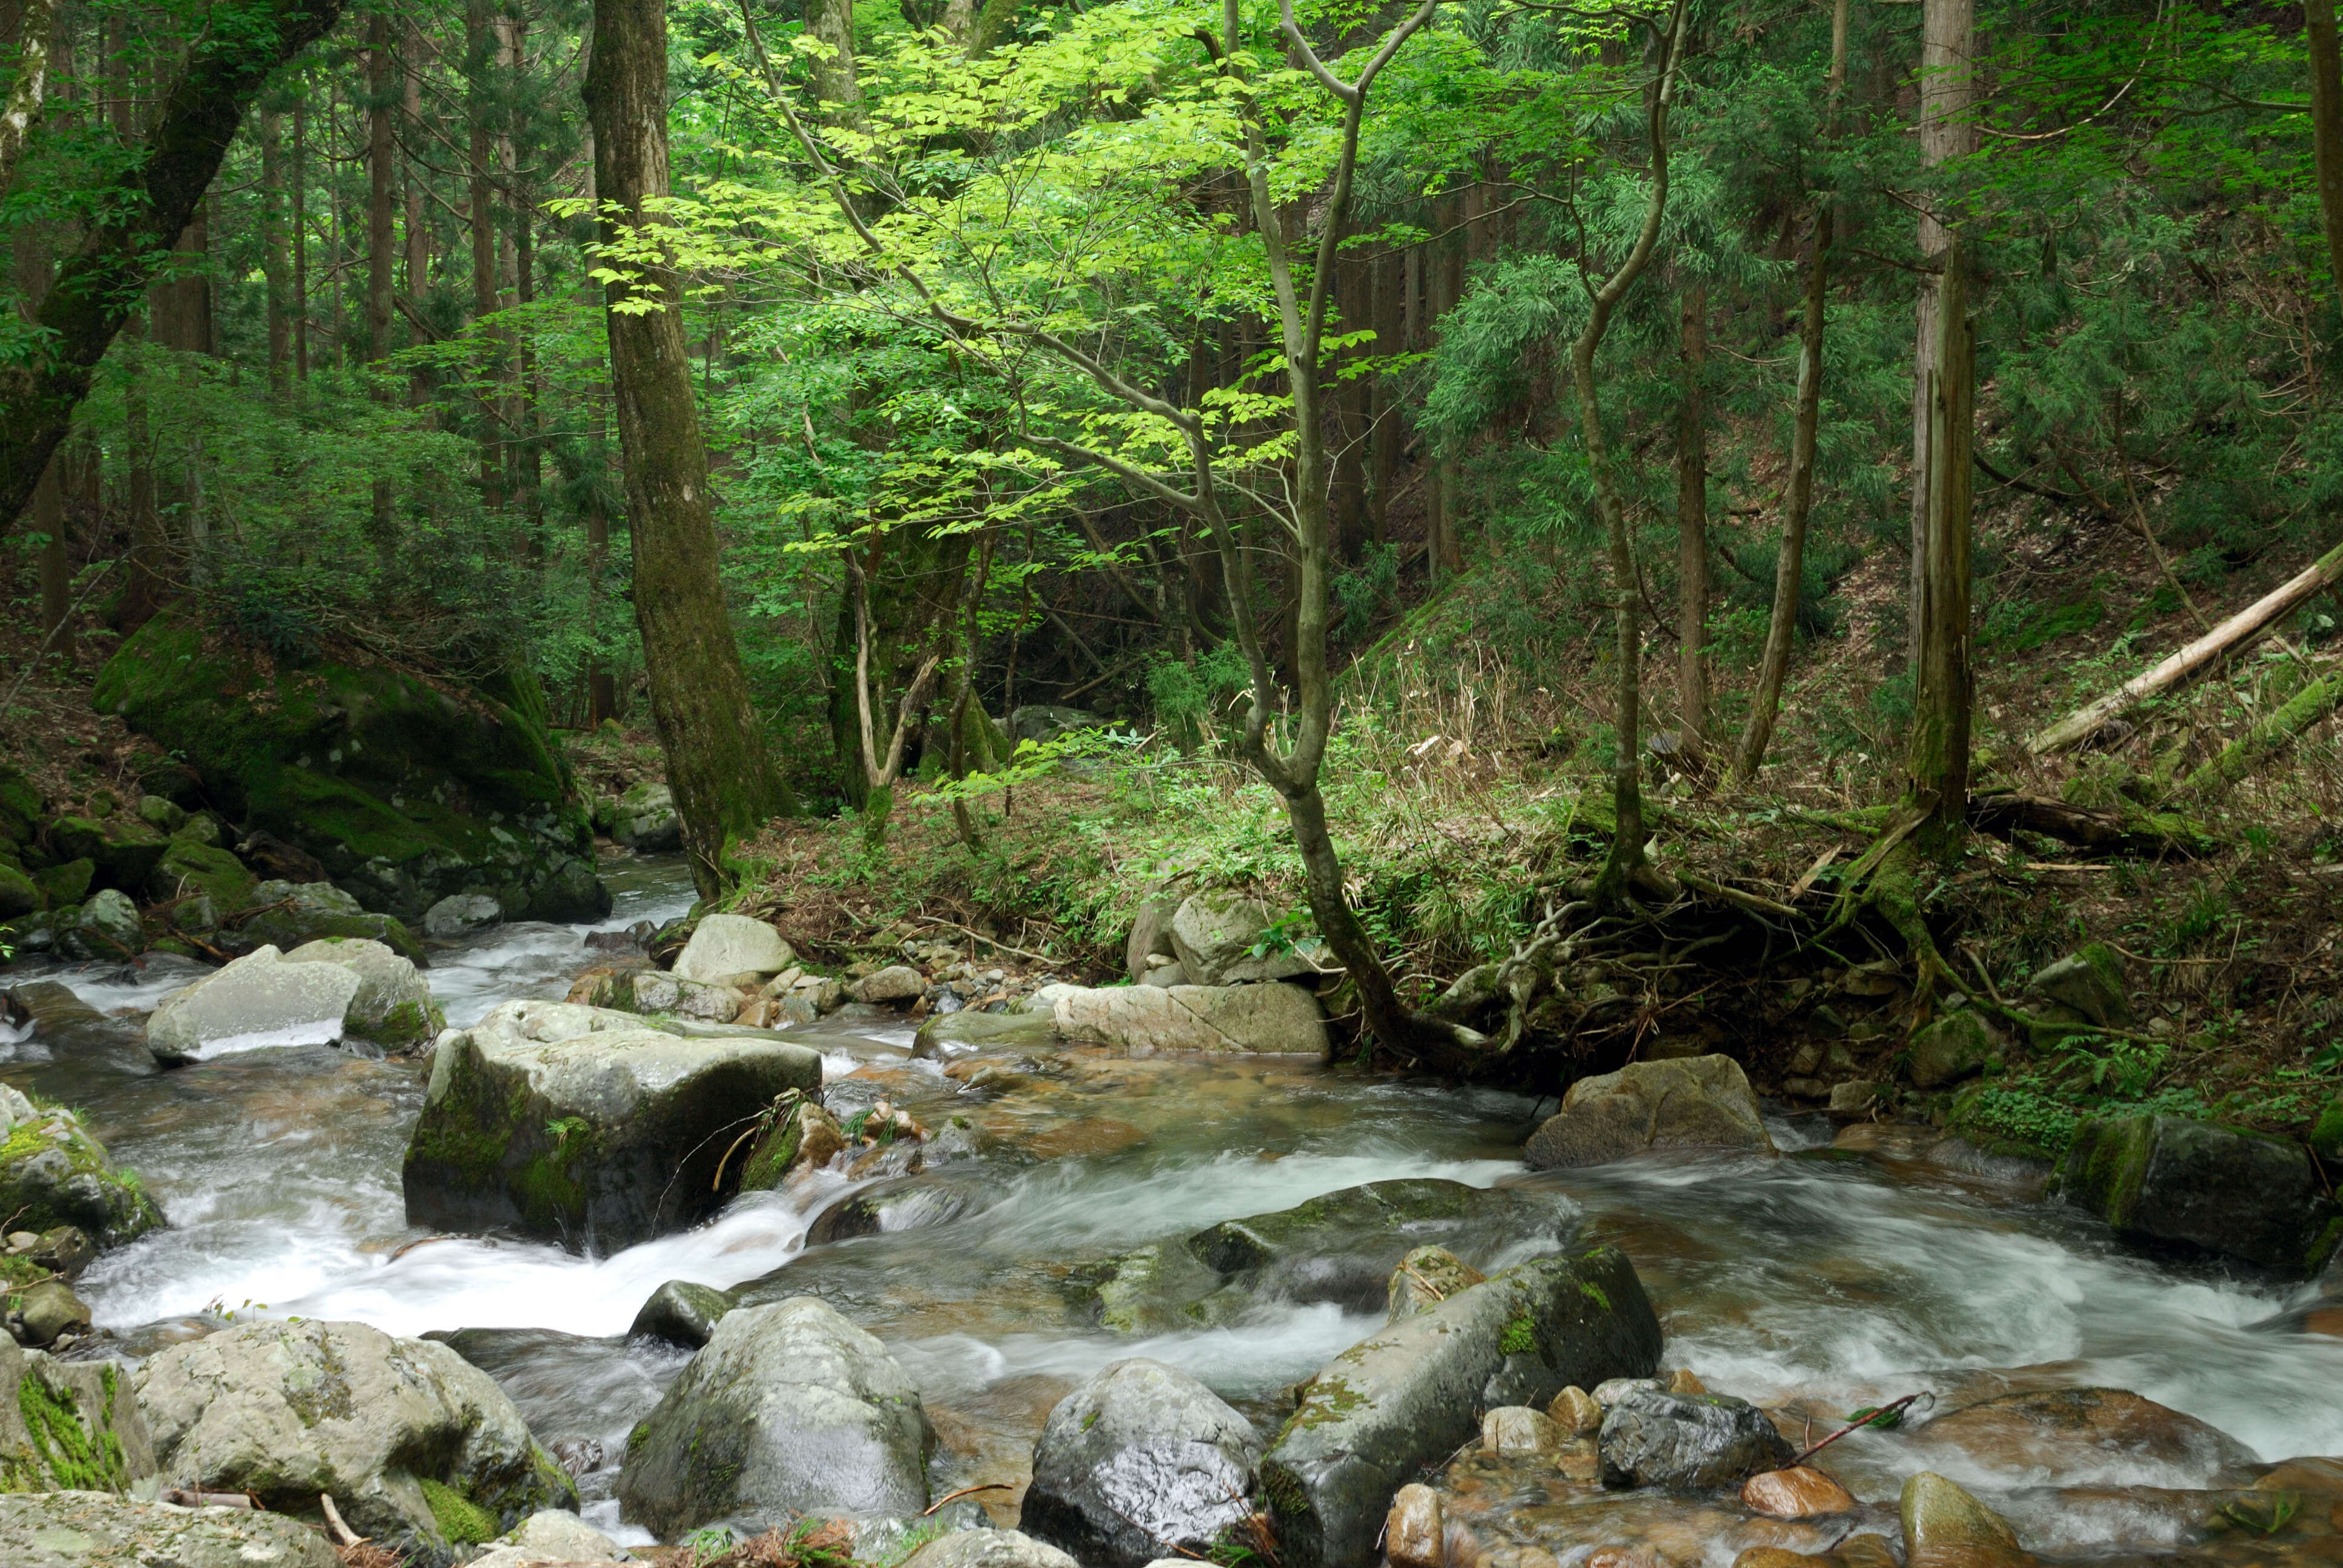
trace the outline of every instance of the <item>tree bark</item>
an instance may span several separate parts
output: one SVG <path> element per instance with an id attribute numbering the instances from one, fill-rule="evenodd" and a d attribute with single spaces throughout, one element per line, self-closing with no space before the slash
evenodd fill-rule
<path id="1" fill-rule="evenodd" d="M 850 124 L 859 118 L 860 89 L 854 54 L 855 41 L 852 0 L 809 0 L 808 30 L 825 51 L 814 56 L 810 66 L 813 89 L 826 124 Z"/>
<path id="2" fill-rule="evenodd" d="M 367 359 L 375 401 L 388 405 L 394 398 L 386 362 L 389 354 L 395 263 L 393 177 L 396 155 L 393 118 L 397 58 L 389 15 L 377 11 L 369 23 L 368 176 L 368 263 L 367 305 Z M 387 575 L 396 560 L 397 531 L 391 481 L 386 477 L 376 479 L 372 498 L 372 525 L 378 562 Z"/>
<path id="3" fill-rule="evenodd" d="M 42 114 L 46 96 L 51 59 L 51 35 L 55 18 L 56 0 L 21 0 L 13 31 L 19 65 L 5 99 L 0 101 L 0 190 L 7 189 L 29 136 Z"/>
<path id="4" fill-rule="evenodd" d="M 307 223 L 307 81 L 297 76 L 295 103 L 292 112 L 291 192 L 292 266 L 293 285 L 291 304 L 295 380 L 305 384 L 310 372 L 309 324 L 309 299 L 307 279 L 308 236 Z"/>
<path id="5" fill-rule="evenodd" d="M 468 63 L 473 76 L 469 97 L 468 155 L 470 216 L 473 309 L 476 321 L 483 321 L 498 312 L 497 220 L 491 169 L 494 148 L 491 120 L 492 83 L 496 56 L 490 21 L 485 5 L 474 0 L 467 7 Z M 499 400 L 492 396 L 480 400 L 478 457 L 484 505 L 491 511 L 501 510 L 505 503 L 498 410 Z M 481 327 L 485 381 L 498 382 L 502 374 L 500 345 L 492 328 Z"/>
<path id="6" fill-rule="evenodd" d="M 2306 36 L 2310 71 L 2314 164 L 2323 229 L 2330 264 L 2330 290 L 2343 292 L 2343 60 L 2338 60 L 2338 30 L 2334 0 L 2305 0 Z"/>
<path id="7" fill-rule="evenodd" d="M 266 297 L 267 372 L 272 397 L 281 401 L 290 390 L 291 321 L 287 305 L 289 258 L 284 208 L 286 197 L 281 114 L 267 111 L 259 116 L 258 136 L 262 164 L 262 253 Z"/>
<path id="8" fill-rule="evenodd" d="M 793 807 L 788 789 L 771 765 L 749 694 L 725 601 L 677 280 L 668 266 L 658 265 L 607 284 L 607 327 L 633 552 L 634 599 L 649 680 L 652 709 L 698 887 L 710 897 L 731 879 L 729 846 Z M 583 93 L 594 127 L 599 234 L 607 245 L 649 220 L 644 204 L 668 194 L 666 16 L 661 0 L 595 0 L 591 61 Z"/>
<path id="9" fill-rule="evenodd" d="M 1708 739 L 1710 699 L 1706 624 L 1710 596 L 1706 501 L 1708 455 L 1705 355 L 1708 301 L 1707 280 L 1696 277 L 1684 288 L 1680 323 L 1681 376 L 1676 437 L 1678 558 L 1678 707 L 1684 754 L 1695 767 L 1704 764 Z"/>
<path id="10" fill-rule="evenodd" d="M 1967 118 L 1974 98 L 1974 0 L 1923 0 L 1918 133 L 1921 166 L 1930 170 L 1973 150 L 1976 136 Z M 1907 659 L 1916 660 L 1922 635 L 1926 522 L 1926 477 L 1929 470 L 1927 443 L 1932 417 L 1929 387 L 1941 336 L 1936 324 L 1941 277 L 1922 276 L 1916 294 L 1913 407 L 1913 471 L 1912 534 L 1907 598 Z M 1933 206 L 1924 208 L 1918 222 L 1917 247 L 1924 263 L 1937 266 L 1949 237 L 1940 212 Z"/>
<path id="11" fill-rule="evenodd" d="M 1974 420 L 1974 327 L 1967 315 L 1964 247 L 1955 236 L 1943 249 L 1945 266 L 1938 296 L 1938 340 L 1929 389 L 1929 466 L 1925 476 L 1926 508 L 1920 643 L 1916 648 L 1916 706 L 1907 772 L 1911 804 L 1930 813 L 1913 839 L 1923 854 L 1946 855 L 1966 830 L 1972 694 L 1970 658 L 1971 485 Z"/>

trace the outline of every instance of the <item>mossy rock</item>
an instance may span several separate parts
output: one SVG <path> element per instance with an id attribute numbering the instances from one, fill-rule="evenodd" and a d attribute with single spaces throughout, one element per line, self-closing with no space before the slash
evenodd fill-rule
<path id="1" fill-rule="evenodd" d="M 11 920 L 38 912 L 46 907 L 47 899 L 34 879 L 15 863 L 0 863 L 0 920 Z"/>
<path id="2" fill-rule="evenodd" d="M 20 769 L 0 763 L 0 840 L 19 844 L 31 842 L 46 813 L 45 803 Z"/>
<path id="3" fill-rule="evenodd" d="M 45 897 L 51 909 L 77 904 L 86 898 L 95 877 L 95 862 L 85 858 L 60 862 L 32 873 L 33 880 Z"/>
<path id="4" fill-rule="evenodd" d="M 2324 1261 L 2338 1234 L 2338 1211 L 2303 1144 L 2250 1130 L 2165 1115 L 2093 1120 L 2079 1125 L 2058 1175 L 2064 1199 L 2101 1217 L 2127 1241 L 2153 1249 L 2171 1249 L 2237 1258 L 2294 1278 L 2314 1273 Z"/>
<path id="5" fill-rule="evenodd" d="M 61 859 L 89 859 L 94 863 L 97 883 L 132 892 L 141 888 L 165 851 L 169 840 L 134 817 L 116 815 L 99 819 L 83 817 L 63 817 L 49 825 L 46 836 Z"/>
<path id="6" fill-rule="evenodd" d="M 15 1216 L 10 1224 L 39 1233 L 62 1225 L 78 1226 L 102 1247 L 120 1246 L 165 1222 L 162 1212 L 134 1173 L 117 1167 L 72 1110 L 36 1105 L 11 1087 L 0 1086 L 0 1121 L 5 1122 L 6 1139 L 0 1146 L 0 1212 Z"/>
<path id="7" fill-rule="evenodd" d="M 2343 1177 L 2343 1096 L 2338 1096 L 2327 1107 L 2315 1122 L 2306 1141 L 2312 1152 L 2322 1161 L 2332 1174 Z"/>
<path id="8" fill-rule="evenodd" d="M 236 639 L 209 631 L 183 609 L 153 618 L 99 672 L 96 705 L 186 758 L 209 796 L 231 815 L 311 853 L 370 910 L 414 920 L 444 895 L 486 885 L 530 919 L 578 920 L 607 913 L 609 897 L 581 856 L 590 849 L 590 826 L 546 727 L 541 693 L 527 675 L 501 676 L 483 686 L 458 687 L 379 662 L 260 663 Z"/>
<path id="9" fill-rule="evenodd" d="M 72 1491 L 122 1494 L 156 1474 L 156 1463 L 141 1412 L 119 1370 L 113 1363 L 61 1362 L 37 1352 L 27 1352 L 0 1335 L 0 1389 L 13 1388 L 14 1398 L 0 1395 L 0 1493 L 15 1493 Z"/>
<path id="10" fill-rule="evenodd" d="M 216 910 L 228 911 L 246 908 L 258 879 L 229 851 L 174 837 L 148 877 L 145 890 L 150 901 L 163 902 L 194 893 L 208 894 Z"/>

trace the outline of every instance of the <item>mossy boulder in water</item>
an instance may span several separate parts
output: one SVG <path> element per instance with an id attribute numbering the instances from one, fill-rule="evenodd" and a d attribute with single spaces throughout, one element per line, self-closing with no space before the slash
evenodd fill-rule
<path id="1" fill-rule="evenodd" d="M 343 1035 L 394 1050 L 412 1050 L 428 1042 L 445 1028 L 445 1017 L 415 963 L 372 940 L 332 938 L 307 943 L 285 955 L 287 964 L 322 963 L 347 970 L 359 981 L 343 1015 Z"/>
<path id="2" fill-rule="evenodd" d="M 367 911 L 352 895 L 329 882 L 294 882 L 274 879 L 255 885 L 240 910 L 230 915 L 219 941 L 228 951 L 248 951 L 268 944 L 288 951 L 312 941 L 332 940 L 368 940 L 379 942 L 419 967 L 428 962 L 424 950 L 407 926 L 397 917 Z"/>
<path id="3" fill-rule="evenodd" d="M 103 1247 L 119 1246 L 164 1223 L 163 1214 L 133 1172 L 117 1168 L 72 1110 L 35 1105 L 12 1086 L 0 1087 L 0 1211 L 14 1227 L 38 1233 L 61 1225 L 77 1226 Z"/>
<path id="4" fill-rule="evenodd" d="M 370 910 L 412 921 L 450 892 L 490 891 L 514 916 L 558 920 L 598 918 L 609 909 L 608 892 L 592 874 L 589 823 L 547 731 L 542 696 L 525 675 L 466 687 L 363 658 L 272 661 L 176 610 L 153 618 L 101 670 L 96 705 L 187 759 L 209 797 L 234 817 L 305 849 Z"/>
<path id="5" fill-rule="evenodd" d="M 149 901 L 160 903 L 200 894 L 209 897 L 216 910 L 225 913 L 247 908 L 259 880 L 229 851 L 190 839 L 174 838 L 167 845 L 146 879 L 144 890 Z"/>
<path id="6" fill-rule="evenodd" d="M 157 1473 L 143 1415 L 121 1369 L 112 1363 L 62 1362 L 38 1352 L 25 1352 L 5 1336 L 0 1336 L 0 1493 L 68 1491 L 122 1493 Z"/>
<path id="7" fill-rule="evenodd" d="M 451 1563 L 457 1546 L 489 1540 L 542 1508 L 578 1506 L 575 1485 L 553 1457 L 536 1442 L 517 1409 L 491 1378 L 445 1344 L 392 1337 L 361 1323 L 307 1321 L 246 1324 L 170 1348 L 145 1362 L 132 1379 L 166 1484 L 197 1490 L 254 1493 L 271 1510 L 316 1518 L 320 1493 L 331 1493 L 351 1528 L 420 1567 Z"/>
<path id="8" fill-rule="evenodd" d="M 525 1001 L 501 1004 L 473 1028 L 446 1039 L 435 1051 L 426 1100 L 405 1155 L 403 1180 L 409 1221 L 450 1230 L 503 1229 L 610 1252 L 705 1219 L 726 1199 L 716 1177 L 734 1134 L 787 1091 L 813 1092 L 822 1082 L 820 1053 L 762 1030 L 739 1030 L 691 1039 L 644 1018 L 569 1003 Z"/>
<path id="9" fill-rule="evenodd" d="M 169 839 L 136 818 L 116 814 L 101 819 L 62 817 L 49 825 L 46 837 L 59 861 L 85 859 L 92 861 L 98 885 L 129 890 L 138 890 L 168 849 Z"/>
<path id="10" fill-rule="evenodd" d="M 1605 1163 L 1653 1151 L 1736 1151 L 1769 1155 L 1776 1152 L 1742 1067 L 1728 1056 L 1715 1055 L 1632 1063 L 1614 1072 L 1581 1079 L 1571 1086 L 1557 1114 L 1542 1125 L 1528 1141 L 1523 1153 L 1532 1169 L 1574 1168 Z"/>
<path id="11" fill-rule="evenodd" d="M 2251 1131 L 2170 1115 L 2087 1121 L 2077 1130 L 2058 1176 L 2065 1200 L 2106 1220 L 2127 1242 L 2219 1253 L 2298 1278 L 2316 1272 L 2343 1238 L 2343 1221 L 2303 1145 Z"/>
<path id="12" fill-rule="evenodd" d="M 1613 1377 L 1647 1377 L 1657 1368 L 1662 1342 L 1660 1326 L 1631 1262 L 1617 1250 L 1604 1246 L 1575 1257 L 1543 1259 L 1510 1269 L 1350 1348 L 1316 1375 L 1263 1460 L 1261 1473 L 1272 1523 L 1286 1562 L 1295 1568 L 1352 1568 L 1374 1562 L 1379 1533 L 1396 1491 L 1477 1436 L 1483 1411 L 1507 1405 L 1544 1406 L 1566 1387 L 1592 1388 Z"/>

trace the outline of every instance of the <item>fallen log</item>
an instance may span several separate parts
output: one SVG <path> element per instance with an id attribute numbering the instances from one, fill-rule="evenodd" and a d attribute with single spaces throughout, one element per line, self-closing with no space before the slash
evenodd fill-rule
<path id="1" fill-rule="evenodd" d="M 2191 773 L 2177 793 L 2207 799 L 2217 799 L 2280 749 L 2343 705 L 2343 672 L 2316 678 Z"/>
<path id="2" fill-rule="evenodd" d="M 1977 829 L 2006 839 L 2018 830 L 2037 833 L 2093 852 L 2144 855 L 2165 853 L 2193 856 L 2212 846 L 2212 837 L 2200 824 L 2171 812 L 2119 813 L 2079 806 L 2063 800 L 2007 790 L 1996 790 L 1971 797 L 1966 819 Z"/>
<path id="3" fill-rule="evenodd" d="M 2055 754 L 2087 743 L 2137 705 L 2192 680 L 2231 653 L 2243 650 L 2271 630 L 2282 618 L 2343 578 L 2343 546 L 2337 547 L 2292 578 L 2119 688 L 2028 738 L 2025 749 L 2037 757 Z"/>

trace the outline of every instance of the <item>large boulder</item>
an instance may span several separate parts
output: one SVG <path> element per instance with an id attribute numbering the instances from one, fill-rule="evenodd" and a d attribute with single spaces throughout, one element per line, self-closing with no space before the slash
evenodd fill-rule
<path id="1" fill-rule="evenodd" d="M 396 1050 L 415 1049 L 430 1041 L 446 1027 L 444 1015 L 414 963 L 378 942 L 366 939 L 328 939 L 306 944 L 285 955 L 286 964 L 319 963 L 336 965 L 356 975 L 359 983 L 343 1016 L 343 1034 Z"/>
<path id="2" fill-rule="evenodd" d="M 484 894 L 460 893 L 448 895 L 433 903 L 422 917 L 425 935 L 436 940 L 455 940 L 501 923 L 504 917 L 501 905 L 494 899 Z"/>
<path id="3" fill-rule="evenodd" d="M 40 1352 L 22 1350 L 7 1336 L 0 1334 L 0 1492 L 65 1491 L 123 1493 L 156 1475 L 156 1459 L 140 1409 L 114 1363 L 65 1362 Z"/>
<path id="4" fill-rule="evenodd" d="M 1939 1474 L 1923 1470 L 1907 1478 L 1899 1497 L 1899 1512 L 1906 1549 L 1906 1568 L 2030 1568 L 2036 1560 L 2024 1553 L 2009 1524 L 1955 1483 Z"/>
<path id="5" fill-rule="evenodd" d="M 273 1047 L 327 1043 L 341 1038 L 345 1019 L 362 986 L 356 970 L 337 964 L 287 961 L 274 946 L 263 946 L 200 980 L 164 997 L 150 1015 L 146 1027 L 147 1045 L 158 1062 L 174 1066 L 232 1052 Z"/>
<path id="6" fill-rule="evenodd" d="M 1291 943 L 1279 943 L 1269 938 L 1280 912 L 1263 900 L 1227 890 L 1194 894 L 1178 906 L 1171 920 L 1169 933 L 1173 950 L 1188 981 L 1198 986 L 1217 986 L 1315 973 L 1315 967 Z"/>
<path id="7" fill-rule="evenodd" d="M 1052 1001 L 1055 1027 L 1065 1038 L 1105 1044 L 1140 1057 L 1165 1050 L 1324 1055 L 1330 1045 L 1323 1015 L 1312 993 L 1300 986 L 1271 983 L 1255 985 L 1087 988 L 1064 986 Z"/>
<path id="8" fill-rule="evenodd" d="M 1027 1533 L 1065 1550 L 1088 1568 L 1141 1568 L 1161 1556 L 1192 1553 L 1202 1559 L 1251 1513 L 1262 1442 L 1249 1421 L 1195 1379 L 1157 1361 L 1135 1359 L 1111 1363 L 1052 1408 L 1033 1454 L 1033 1479 L 1025 1495 L 1020 1523 Z"/>
<path id="9" fill-rule="evenodd" d="M 168 839 L 136 818 L 117 813 L 100 819 L 65 816 L 49 824 L 46 836 L 55 859 L 63 862 L 85 858 L 93 861 L 98 884 L 132 892 L 140 889 L 168 848 Z"/>
<path id="10" fill-rule="evenodd" d="M 790 967 L 794 960 L 790 947 L 769 923 L 742 916 L 715 912 L 702 918 L 673 967 L 673 973 L 681 979 L 709 983 L 724 982 L 738 975 L 753 973 L 762 981 Z"/>
<path id="11" fill-rule="evenodd" d="M 15 859 L 0 854 L 0 920 L 9 920 L 37 912 L 46 907 L 48 898 Z"/>
<path id="12" fill-rule="evenodd" d="M 58 920 L 57 944 L 67 956 L 83 960 L 135 957 L 146 949 L 146 934 L 137 910 L 126 893 L 109 887 L 92 894 L 69 920 Z"/>
<path id="13" fill-rule="evenodd" d="M 1651 1151 L 1717 1150 L 1774 1154 L 1776 1151 L 1761 1118 L 1754 1093 L 1739 1064 L 1723 1054 L 1631 1063 L 1614 1072 L 1582 1079 L 1569 1088 L 1559 1112 L 1534 1132 L 1523 1151 L 1532 1169 L 1570 1168 L 1606 1163 Z"/>
<path id="14" fill-rule="evenodd" d="M 39 1234 L 65 1224 L 78 1227 L 102 1247 L 120 1246 L 165 1223 L 163 1214 L 134 1172 L 116 1167 L 74 1111 L 62 1107 L 37 1106 L 12 1086 L 0 1086 L 0 1208 L 9 1226 Z"/>
<path id="15" fill-rule="evenodd" d="M 613 1251 L 708 1217 L 726 1200 L 715 1183 L 730 1140 L 715 1136 L 720 1129 L 741 1126 L 787 1091 L 813 1092 L 822 1082 L 820 1053 L 759 1030 L 691 1040 L 636 1016 L 567 1003 L 526 1001 L 501 1004 L 473 1028 L 441 1040 L 435 1051 L 425 1102 L 406 1151 L 403 1178 L 409 1221 L 451 1230 L 510 1229 L 562 1241 L 571 1248 Z"/>
<path id="16" fill-rule="evenodd" d="M 2064 1199 L 2106 1220 L 2126 1241 L 2152 1246 L 2173 1246 L 2233 1257 L 2297 1278 L 2314 1274 L 2334 1250 L 2343 1223 L 2307 1149 L 2298 1143 L 2246 1130 L 2161 1115 L 2090 1121 L 2078 1127 L 2058 1174 Z"/>
<path id="17" fill-rule="evenodd" d="M 146 879 L 145 891 L 150 902 L 163 903 L 200 895 L 208 897 L 214 908 L 223 913 L 246 908 L 258 880 L 229 850 L 175 837 Z"/>
<path id="18" fill-rule="evenodd" d="M 199 1491 L 251 1492 L 271 1510 L 316 1517 L 320 1494 L 331 1494 L 351 1529 L 417 1563 L 450 1563 L 458 1548 L 490 1540 L 540 1509 L 578 1506 L 575 1486 L 492 1379 L 445 1344 L 388 1336 L 365 1324 L 313 1321 L 250 1322 L 169 1348 L 144 1362 L 132 1379 L 166 1485 Z"/>
<path id="19" fill-rule="evenodd" d="M 1605 1483 L 1614 1486 L 1659 1486 L 1689 1490 L 1716 1488 L 1788 1465 L 1795 1452 L 1764 1412 L 1745 1401 L 1728 1396 L 1636 1389 L 1623 1393 L 1607 1410 L 1600 1432 L 1600 1452 Z"/>
<path id="20" fill-rule="evenodd" d="M 1649 1376 L 1657 1367 L 1662 1340 L 1659 1325 L 1633 1266 L 1622 1252 L 1604 1246 L 1574 1258 L 1549 1258 L 1520 1265 L 1353 1346 L 1317 1375 L 1262 1462 L 1262 1482 L 1276 1538 L 1293 1568 L 1351 1568 L 1373 1562 L 1378 1534 L 1395 1491 L 1479 1435 L 1482 1412 L 1504 1405 L 1544 1406 L 1566 1387 L 1591 1388 L 1611 1378 Z"/>
<path id="21" fill-rule="evenodd" d="M 232 816 L 303 849 L 370 910 L 412 921 L 444 895 L 485 887 L 512 910 L 537 920 L 595 920 L 609 910 L 609 895 L 592 873 L 590 824 L 549 735 L 542 694 L 527 673 L 507 672 L 472 688 L 433 680 L 378 660 L 317 657 L 285 650 L 264 659 L 236 638 L 209 628 L 186 608 L 159 614 L 126 642 L 99 673 L 95 704 L 185 759 L 208 795 Z"/>
<path id="22" fill-rule="evenodd" d="M 366 911 L 354 896 L 328 882 L 297 882 L 277 879 L 256 883 L 241 906 L 228 912 L 219 940 L 226 951 L 249 951 L 267 944 L 287 951 L 316 940 L 337 939 L 377 940 L 419 966 L 428 961 L 422 948 L 404 921 L 388 915 Z"/>
<path id="23" fill-rule="evenodd" d="M 579 977 L 569 993 L 570 1000 L 603 1010 L 661 1017 L 672 1017 L 715 1024 L 728 1024 L 740 1014 L 743 994 L 729 987 L 690 980 L 675 973 L 642 968 L 597 968 Z"/>
<path id="24" fill-rule="evenodd" d="M 1062 1552 L 1020 1531 L 978 1528 L 952 1531 L 920 1547 L 902 1562 L 899 1568 L 1079 1568 L 1075 1560 Z"/>
<path id="25" fill-rule="evenodd" d="M 156 1503 L 141 1503 L 87 1490 L 44 1490 L 26 1495 L 0 1495 L 0 1560 L 13 1568 L 339 1568 L 342 1561 L 317 1531 L 285 1514 L 227 1507 L 185 1508 Z"/>
<path id="26" fill-rule="evenodd" d="M 621 1516 L 667 1539 L 719 1521 L 750 1533 L 807 1515 L 917 1515 L 929 1506 L 927 1463 L 935 1441 L 918 1392 L 880 1342 L 816 1299 L 802 1297 L 727 1313 L 649 1416 L 631 1433 L 618 1485 Z"/>
<path id="27" fill-rule="evenodd" d="M 596 822 L 615 841 L 641 853 L 671 852 L 682 848 L 681 827 L 670 787 L 664 783 L 646 780 L 632 785 L 618 798 L 598 803 Z"/>

